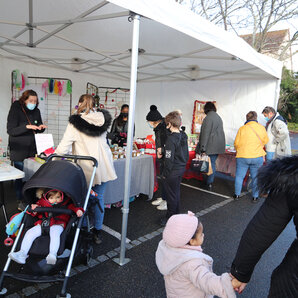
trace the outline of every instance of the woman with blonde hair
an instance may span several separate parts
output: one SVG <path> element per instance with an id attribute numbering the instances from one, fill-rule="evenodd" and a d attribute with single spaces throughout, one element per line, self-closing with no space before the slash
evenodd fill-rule
<path id="1" fill-rule="evenodd" d="M 111 123 L 111 116 L 109 112 L 105 110 L 97 110 L 95 106 L 95 100 L 91 95 L 85 94 L 79 98 L 77 113 L 69 117 L 69 123 L 62 139 L 56 150 L 56 154 L 65 154 L 69 152 L 70 146 L 72 146 L 72 154 L 78 155 L 91 156 L 95 158 L 98 162 L 98 166 L 93 183 L 93 191 L 97 194 L 96 198 L 98 201 L 99 205 L 95 203 L 94 217 L 94 242 L 97 244 L 101 243 L 100 233 L 104 217 L 104 193 L 107 182 L 117 179 L 113 163 L 112 153 L 107 143 L 107 130 Z M 90 181 L 92 172 L 92 163 L 89 161 L 81 161 L 80 164 L 86 177 L 87 183 Z M 100 211 L 99 204 L 101 207 L 103 212 Z"/>

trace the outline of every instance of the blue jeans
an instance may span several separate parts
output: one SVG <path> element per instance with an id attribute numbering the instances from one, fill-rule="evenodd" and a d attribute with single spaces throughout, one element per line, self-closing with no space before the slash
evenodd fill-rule
<path id="1" fill-rule="evenodd" d="M 103 211 L 102 213 L 100 209 L 99 210 L 98 204 L 95 204 L 94 207 L 94 226 L 96 230 L 101 230 L 104 218 L 104 193 L 106 188 L 107 182 L 106 182 L 99 185 L 97 184 L 91 188 L 99 195 L 96 197 Z"/>
<path id="2" fill-rule="evenodd" d="M 268 152 L 267 150 L 266 154 L 267 153 L 266 157 L 266 161 L 270 161 L 274 159 L 275 152 Z"/>
<path id="3" fill-rule="evenodd" d="M 257 158 L 236 158 L 236 168 L 235 189 L 235 193 L 236 195 L 240 195 L 242 187 L 242 184 L 245 177 L 248 169 L 250 170 L 250 174 L 252 179 L 252 194 L 254 198 L 257 198 L 259 194 L 257 186 L 257 176 L 258 170 L 263 164 L 263 157 L 259 157 Z"/>
<path id="4" fill-rule="evenodd" d="M 22 201 L 23 199 L 22 190 L 23 186 L 23 182 L 22 179 L 16 179 L 14 183 L 14 190 L 15 188 L 16 197 L 18 201 Z M 14 161 L 13 163 L 15 168 L 19 169 L 19 170 L 23 171 L 24 163 L 21 161 Z"/>
<path id="5" fill-rule="evenodd" d="M 213 155 L 209 155 L 211 162 L 211 164 L 213 172 L 211 175 L 207 176 L 207 180 L 206 181 L 207 185 L 211 184 L 215 181 L 214 180 L 216 169 L 216 161 L 218 157 L 218 154 L 211 154 Z"/>

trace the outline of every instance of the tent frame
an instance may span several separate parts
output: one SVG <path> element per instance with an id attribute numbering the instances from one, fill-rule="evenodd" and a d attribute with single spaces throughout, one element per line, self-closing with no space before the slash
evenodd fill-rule
<path id="1" fill-rule="evenodd" d="M 33 5 L 33 0 L 28 0 L 28 23 L 16 22 L 1 20 L 0 24 L 23 26 L 24 28 L 11 37 L 4 34 L 0 35 L 6 41 L 0 42 L 0 48 L 8 53 L 51 65 L 64 70 L 101 75 L 108 73 L 114 78 L 129 81 L 130 63 L 125 63 L 123 60 L 130 58 L 132 54 L 128 51 L 116 54 L 124 55 L 118 58 L 97 49 L 92 48 L 63 36 L 59 33 L 70 26 L 77 23 L 96 21 L 117 18 L 126 17 L 130 18 L 131 12 L 127 10 L 99 15 L 93 16 L 89 15 L 110 4 L 110 1 L 103 1 L 80 14 L 76 17 L 69 19 L 34 22 Z M 196 54 L 209 51 L 216 47 L 210 45 L 200 49 L 191 51 L 191 52 L 177 54 L 165 53 L 160 54 L 156 53 L 140 52 L 139 54 L 149 58 L 160 57 L 155 61 L 138 66 L 139 74 L 144 76 L 139 79 L 139 82 L 156 82 L 161 78 L 165 81 L 180 81 L 203 80 L 213 78 L 220 78 L 230 74 L 236 74 L 250 79 L 254 79 L 259 76 L 249 72 L 259 68 L 254 66 L 244 69 L 232 71 L 223 71 L 206 68 L 199 69 L 201 75 L 193 79 L 191 75 L 191 68 L 179 69 L 163 65 L 163 63 L 182 58 L 220 60 L 241 60 L 230 53 L 223 57 L 210 56 L 201 56 Z M 86 52 L 93 53 L 107 60 L 103 62 L 95 62 L 82 59 L 81 63 L 85 65 L 80 69 L 73 69 L 68 65 L 74 62 L 70 58 L 46 57 L 38 57 L 37 55 L 25 54 L 9 47 L 13 46 L 37 48 L 43 49 L 40 44 L 52 37 L 55 37 L 75 46 Z M 36 40 L 33 40 L 33 34 L 34 30 L 45 33 L 45 35 Z M 29 30 L 29 35 L 28 42 L 17 39 Z M 141 70 L 155 65 L 159 66 L 149 73 Z M 43 27 L 50 25 L 61 25 L 53 30 L 47 30 Z M 117 68 L 114 70 L 109 70 L 103 66 L 111 66 Z M 125 72 L 118 69 L 122 67 L 126 68 Z M 165 73 L 160 73 L 161 69 Z M 208 72 L 203 75 L 202 72 Z M 49 47 L 48 50 L 54 49 Z"/>

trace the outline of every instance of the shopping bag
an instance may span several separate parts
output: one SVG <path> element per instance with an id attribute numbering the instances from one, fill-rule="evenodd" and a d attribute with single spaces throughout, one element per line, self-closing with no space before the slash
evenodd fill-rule
<path id="1" fill-rule="evenodd" d="M 210 159 L 208 155 L 199 155 L 199 156 L 191 161 L 191 165 L 190 167 L 194 172 L 201 173 L 208 173 L 209 169 L 209 161 Z"/>
<path id="2" fill-rule="evenodd" d="M 6 226 L 6 234 L 10 236 L 11 235 L 15 234 L 18 229 L 19 228 L 23 218 L 25 214 L 28 207 L 28 205 L 25 210 L 22 212 L 13 216 L 9 223 Z"/>
<path id="3" fill-rule="evenodd" d="M 211 161 L 209 156 L 208 155 L 209 168 L 207 173 L 206 174 L 207 176 L 211 176 L 209 175 L 213 174 L 212 166 Z"/>

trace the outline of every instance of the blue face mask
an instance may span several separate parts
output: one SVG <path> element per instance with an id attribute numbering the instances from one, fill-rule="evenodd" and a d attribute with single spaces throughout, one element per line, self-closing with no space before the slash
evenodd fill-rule
<path id="1" fill-rule="evenodd" d="M 154 127 L 148 122 L 149 127 L 152 129 L 154 129 Z"/>
<path id="2" fill-rule="evenodd" d="M 267 123 L 269 120 L 269 118 L 268 117 L 264 117 Z"/>
<path id="3" fill-rule="evenodd" d="M 36 104 L 28 103 L 27 102 L 26 107 L 30 110 L 34 110 L 34 109 L 36 106 Z"/>

